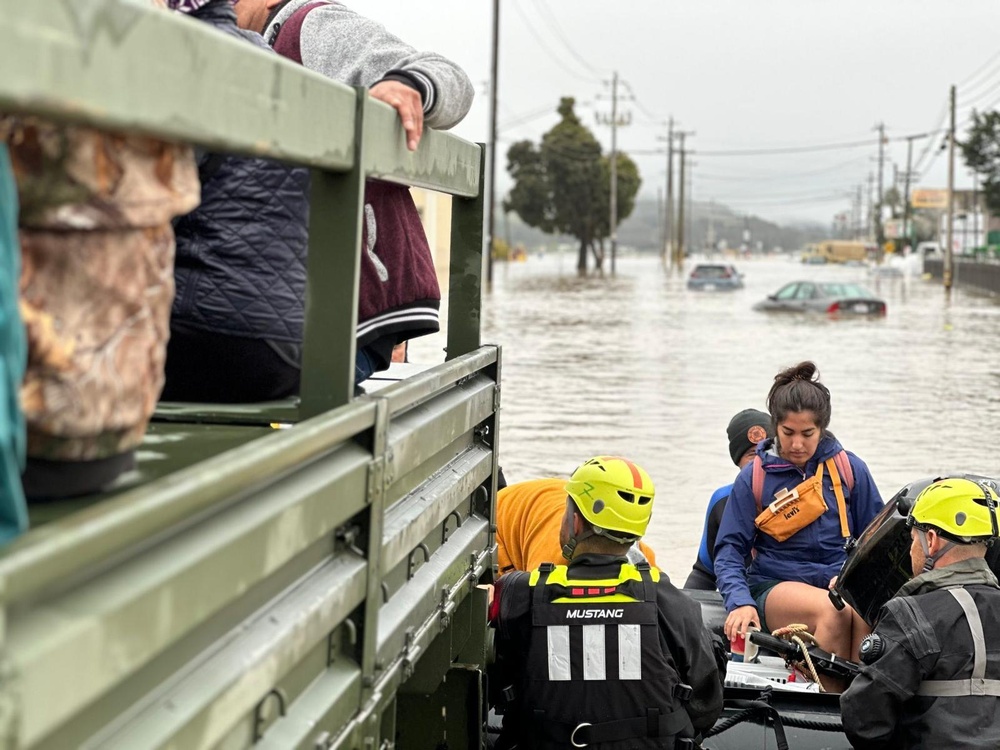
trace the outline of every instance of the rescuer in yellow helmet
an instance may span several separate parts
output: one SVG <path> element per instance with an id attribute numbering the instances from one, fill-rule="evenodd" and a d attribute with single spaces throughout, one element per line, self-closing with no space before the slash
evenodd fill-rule
<path id="1" fill-rule="evenodd" d="M 862 642 L 861 657 L 866 666 L 841 698 L 842 721 L 848 737 L 857 748 L 930 747 L 1000 748 L 1000 652 L 992 635 L 1000 616 L 1000 585 L 985 561 L 986 551 L 999 535 L 997 481 L 967 475 L 938 479 L 919 493 L 907 517 L 911 540 L 910 557 L 913 576 L 884 607 L 874 632 Z"/>
<path id="2" fill-rule="evenodd" d="M 632 564 L 626 554 L 646 531 L 652 514 L 655 489 L 646 470 L 619 456 L 598 456 L 583 463 L 565 484 L 566 506 L 559 540 L 568 565 L 543 564 L 532 572 L 511 572 L 499 578 L 489 616 L 497 629 L 498 682 L 506 702 L 499 748 L 631 748 L 696 747 L 698 735 L 713 725 L 722 708 L 722 682 L 712 637 L 704 627 L 699 606 L 673 586 L 665 575 L 645 561 Z"/>

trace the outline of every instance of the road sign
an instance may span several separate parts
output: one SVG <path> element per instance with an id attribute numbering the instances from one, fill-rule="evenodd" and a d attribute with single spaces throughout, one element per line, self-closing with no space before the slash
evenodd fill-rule
<path id="1" fill-rule="evenodd" d="M 913 208 L 930 208 L 943 209 L 948 207 L 948 191 L 945 189 L 930 189 L 918 188 L 913 190 L 912 195 L 911 204 Z"/>

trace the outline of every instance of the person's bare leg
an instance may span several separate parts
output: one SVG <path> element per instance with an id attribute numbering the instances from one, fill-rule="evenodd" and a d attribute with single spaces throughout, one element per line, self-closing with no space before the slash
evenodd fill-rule
<path id="1" fill-rule="evenodd" d="M 798 582 L 781 582 L 768 593 L 765 605 L 765 620 L 772 631 L 794 623 L 802 623 L 814 635 L 820 648 L 843 658 L 853 659 L 852 652 L 852 621 L 856 614 L 849 608 L 838 611 L 830 601 L 826 590 Z M 827 691 L 841 691 L 845 686 L 844 682 L 821 675 L 821 683 Z"/>
<path id="2" fill-rule="evenodd" d="M 851 652 L 849 657 L 851 661 L 860 662 L 860 646 L 863 639 L 872 632 L 871 628 L 858 613 L 849 606 L 845 604 L 845 609 L 850 611 L 852 615 L 851 634 Z"/>

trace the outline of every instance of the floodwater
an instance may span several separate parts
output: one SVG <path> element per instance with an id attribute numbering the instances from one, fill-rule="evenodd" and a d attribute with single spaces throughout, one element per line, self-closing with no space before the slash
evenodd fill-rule
<path id="1" fill-rule="evenodd" d="M 735 478 L 725 430 L 731 415 L 747 407 L 765 409 L 765 397 L 777 371 L 807 358 L 815 362 L 834 399 L 831 429 L 846 447 L 866 461 L 884 499 L 913 479 L 950 469 L 1000 475 L 1000 299 L 956 287 L 949 302 L 940 284 L 912 276 L 873 283 L 866 268 L 806 266 L 787 258 L 735 262 L 745 277 L 745 289 L 732 292 L 688 292 L 684 277 L 663 267 L 658 257 L 642 256 L 619 258 L 615 277 L 577 277 L 573 252 L 495 265 L 493 287 L 484 295 L 483 342 L 503 345 L 500 462 L 509 483 L 542 476 L 565 476 L 592 454 L 616 454 L 628 457 L 648 469 L 657 487 L 655 512 L 647 538 L 674 579 L 682 583 L 697 552 L 707 502 L 713 490 Z M 751 305 L 788 281 L 799 279 L 862 281 L 887 300 L 886 318 L 854 320 L 754 312 Z"/>

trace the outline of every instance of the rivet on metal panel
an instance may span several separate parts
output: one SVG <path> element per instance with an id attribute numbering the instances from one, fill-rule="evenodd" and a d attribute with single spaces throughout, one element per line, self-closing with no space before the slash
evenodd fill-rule
<path id="1" fill-rule="evenodd" d="M 423 562 L 426 563 L 429 559 L 431 554 L 428 547 L 422 541 L 411 552 L 408 558 L 408 568 L 407 579 L 408 581 L 412 579 L 416 571 L 416 565 L 414 559 L 414 554 L 419 550 L 423 552 L 424 558 Z"/>
<path id="2" fill-rule="evenodd" d="M 494 396 L 493 407 L 494 413 L 500 409 L 501 395 L 501 385 L 497 383 L 494 387 Z"/>
<path id="3" fill-rule="evenodd" d="M 269 717 L 266 715 L 264 710 L 272 697 L 277 700 L 278 710 L 278 715 L 283 718 L 286 714 L 286 698 L 283 691 L 279 688 L 274 688 L 267 693 L 258 703 L 255 708 L 254 719 L 254 744 L 264 737 L 264 725 Z"/>
<path id="4" fill-rule="evenodd" d="M 368 476 L 367 499 L 369 504 L 374 503 L 379 496 L 384 492 L 385 474 L 384 459 L 380 457 L 375 459 L 369 463 L 368 470 Z"/>
<path id="5" fill-rule="evenodd" d="M 333 665 L 336 660 L 337 647 L 335 638 L 337 631 L 335 630 L 328 634 L 327 645 L 327 653 L 326 666 L 329 667 Z"/>
<path id="6" fill-rule="evenodd" d="M 395 480 L 394 457 L 394 451 L 390 450 L 385 454 L 384 485 L 386 487 L 392 484 Z"/>
<path id="7" fill-rule="evenodd" d="M 461 527 L 463 519 L 460 513 L 457 510 L 453 511 L 445 518 L 442 531 L 442 545 L 447 542 L 449 534 L 449 519 L 454 517 L 456 522 L 455 529 L 456 531 Z"/>

